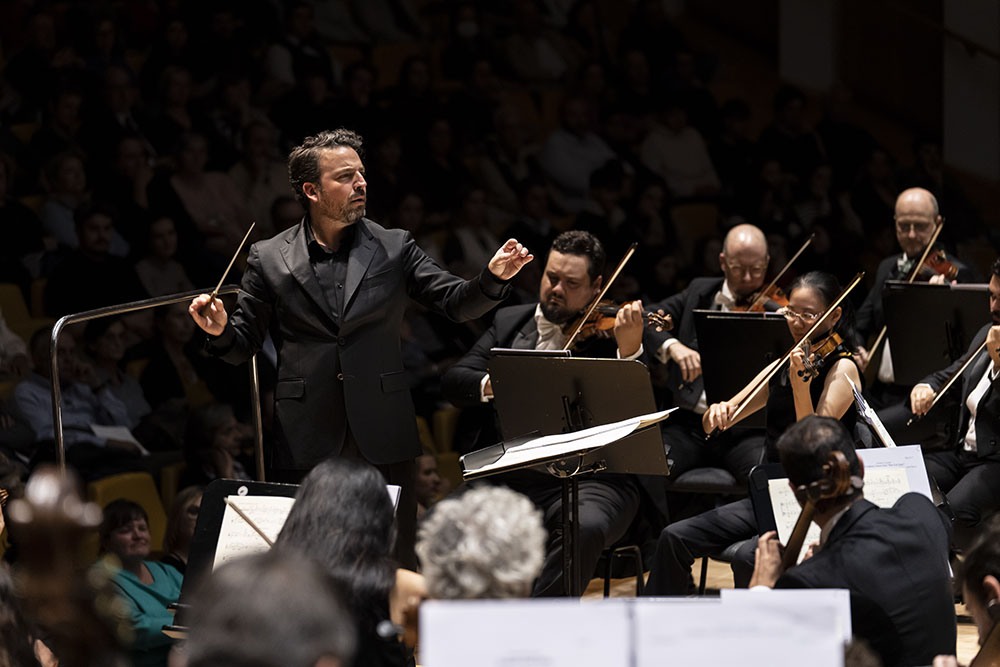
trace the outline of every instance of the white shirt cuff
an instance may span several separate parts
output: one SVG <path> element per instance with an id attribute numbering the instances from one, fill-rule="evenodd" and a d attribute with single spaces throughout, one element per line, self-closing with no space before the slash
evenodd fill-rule
<path id="1" fill-rule="evenodd" d="M 643 345 L 641 343 L 640 346 L 636 352 L 626 357 L 622 357 L 620 350 L 616 350 L 616 355 L 618 359 L 633 360 L 637 359 L 643 355 L 644 349 Z"/>
<path id="2" fill-rule="evenodd" d="M 661 363 L 665 364 L 670 361 L 669 348 L 680 341 L 676 338 L 669 338 L 661 344 L 656 354 L 657 358 Z"/>
<path id="3" fill-rule="evenodd" d="M 489 374 L 485 374 L 481 380 L 480 385 L 480 402 L 486 403 L 490 400 L 485 394 L 485 390 L 487 382 L 489 382 L 490 378 Z"/>

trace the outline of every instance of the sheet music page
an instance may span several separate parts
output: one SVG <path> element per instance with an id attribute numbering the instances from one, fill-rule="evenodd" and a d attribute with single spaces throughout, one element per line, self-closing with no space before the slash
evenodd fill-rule
<path id="1" fill-rule="evenodd" d="M 852 636 L 852 625 L 850 603 L 850 592 L 846 589 L 777 589 L 769 590 L 727 589 L 720 589 L 720 597 L 722 604 L 730 607 L 734 606 L 751 611 L 763 605 L 799 609 L 802 614 L 811 614 L 818 606 L 825 606 L 833 609 L 838 631 L 844 644 L 850 643 Z"/>
<path id="2" fill-rule="evenodd" d="M 420 605 L 420 657 L 423 664 L 435 667 L 576 667 L 583 665 L 599 665 L 603 667 L 625 667 L 629 664 L 630 624 L 627 605 L 622 601 L 583 602 L 574 599 L 552 600 L 518 600 L 428 601 Z"/>
<path id="3" fill-rule="evenodd" d="M 139 448 L 141 455 L 147 456 L 151 453 L 136 439 L 131 431 L 128 427 L 120 425 L 107 425 L 91 424 L 90 427 L 95 436 L 109 440 L 117 440 L 131 443 L 135 445 Z"/>
<path id="4" fill-rule="evenodd" d="M 905 468 L 899 467 L 879 467 L 867 469 L 864 478 L 864 498 L 883 508 L 892 507 L 902 495 L 911 491 Z"/>
<path id="5" fill-rule="evenodd" d="M 743 604 L 699 605 L 664 604 L 657 600 L 640 598 L 634 606 L 634 636 L 636 640 L 636 667 L 662 667 L 666 665 L 688 665 L 758 667 L 842 667 L 844 656 L 842 633 L 837 624 L 837 612 L 833 605 L 819 605 L 807 613 L 802 613 L 801 607 L 763 602 L 757 605 L 752 598 Z M 760 600 L 777 591 L 749 591 Z M 602 664 L 595 661 L 580 664 Z"/>
<path id="6" fill-rule="evenodd" d="M 801 507 L 795 497 L 791 489 L 787 478 L 768 479 L 768 489 L 777 528 L 779 541 L 783 544 L 787 544 L 801 511 Z M 808 530 L 800 553 L 797 562 L 801 562 L 803 556 L 811 543 L 819 541 L 821 531 L 818 525 L 813 521 Z"/>
<path id="7" fill-rule="evenodd" d="M 228 503 L 225 508 L 212 570 L 227 562 L 248 555 L 268 550 L 270 546 Z M 245 496 L 231 495 L 227 497 L 262 530 L 273 542 L 277 537 L 294 503 L 294 498 L 281 496 Z"/>

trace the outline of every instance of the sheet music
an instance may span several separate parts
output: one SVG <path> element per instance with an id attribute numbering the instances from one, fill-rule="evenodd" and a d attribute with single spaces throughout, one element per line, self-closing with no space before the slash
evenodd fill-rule
<path id="1" fill-rule="evenodd" d="M 801 511 L 801 507 L 794 495 L 787 478 L 768 479 L 769 494 L 775 519 L 779 541 L 783 544 L 787 544 Z M 809 545 L 820 540 L 821 529 L 814 521 L 810 525 L 803 543 L 802 549 L 796 562 L 801 562 L 802 558 L 807 550 Z"/>
<path id="2" fill-rule="evenodd" d="M 226 505 L 221 526 L 213 564 L 214 569 L 227 562 L 248 555 L 268 550 L 270 547 L 254 529 L 241 518 L 231 506 Z M 246 496 L 232 495 L 227 497 L 262 530 L 273 542 L 280 531 L 294 502 L 294 498 L 281 496 Z"/>
<path id="3" fill-rule="evenodd" d="M 855 401 L 857 411 L 862 420 L 870 426 L 885 447 L 896 447 L 896 444 L 875 411 L 868 403 L 859 389 L 851 379 L 845 373 L 843 376 L 851 386 Z"/>
<path id="4" fill-rule="evenodd" d="M 90 427 L 95 436 L 108 440 L 117 440 L 131 443 L 137 446 L 142 456 L 148 456 L 150 453 L 134 436 L 128 427 L 120 425 L 105 425 L 91 424 Z"/>
<path id="5" fill-rule="evenodd" d="M 606 424 L 578 431 L 539 437 L 509 449 L 497 461 L 465 473 L 474 472 L 478 474 L 495 470 L 502 470 L 531 463 L 541 458 L 557 457 L 599 448 L 621 439 L 633 432 L 649 426 L 665 419 L 677 408 L 639 416 L 610 424 Z"/>
<path id="6" fill-rule="evenodd" d="M 852 640 L 852 625 L 850 603 L 850 592 L 846 589 L 775 589 L 771 590 L 727 589 L 720 589 L 720 597 L 722 604 L 731 607 L 736 606 L 751 613 L 761 606 L 785 607 L 800 610 L 800 614 L 811 614 L 816 607 L 823 606 L 832 608 L 838 632 L 844 645 Z"/>

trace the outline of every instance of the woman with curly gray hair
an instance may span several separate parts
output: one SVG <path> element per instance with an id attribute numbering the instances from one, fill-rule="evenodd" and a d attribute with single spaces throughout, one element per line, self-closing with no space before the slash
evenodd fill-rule
<path id="1" fill-rule="evenodd" d="M 542 514 L 525 496 L 504 487 L 474 488 L 458 497 L 443 500 L 435 506 L 420 528 L 416 547 L 430 599 L 477 599 L 527 597 L 543 563 L 546 534 L 542 524 Z"/>

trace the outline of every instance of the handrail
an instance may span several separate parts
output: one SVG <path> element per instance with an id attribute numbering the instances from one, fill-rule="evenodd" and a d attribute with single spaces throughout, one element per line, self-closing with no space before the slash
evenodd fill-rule
<path id="1" fill-rule="evenodd" d="M 1000 62 L 1000 51 L 987 47 L 951 29 L 904 6 L 898 2 L 890 1 L 887 5 L 899 13 L 958 42 L 973 56 L 979 53 Z"/>
<path id="2" fill-rule="evenodd" d="M 58 368 L 58 337 L 64 327 L 68 325 L 173 304 L 187 302 L 201 294 L 207 294 L 209 290 L 197 290 L 189 292 L 169 295 L 94 309 L 61 317 L 53 326 L 50 343 L 51 381 L 53 424 L 59 470 L 65 474 L 66 460 L 61 407 L 61 391 Z M 256 353 L 249 360 L 251 380 L 251 404 L 254 430 L 255 459 L 259 480 L 264 482 L 263 451 L 263 440 L 258 371 Z M 218 292 L 219 295 L 235 294 L 241 292 L 239 285 L 224 285 Z"/>

